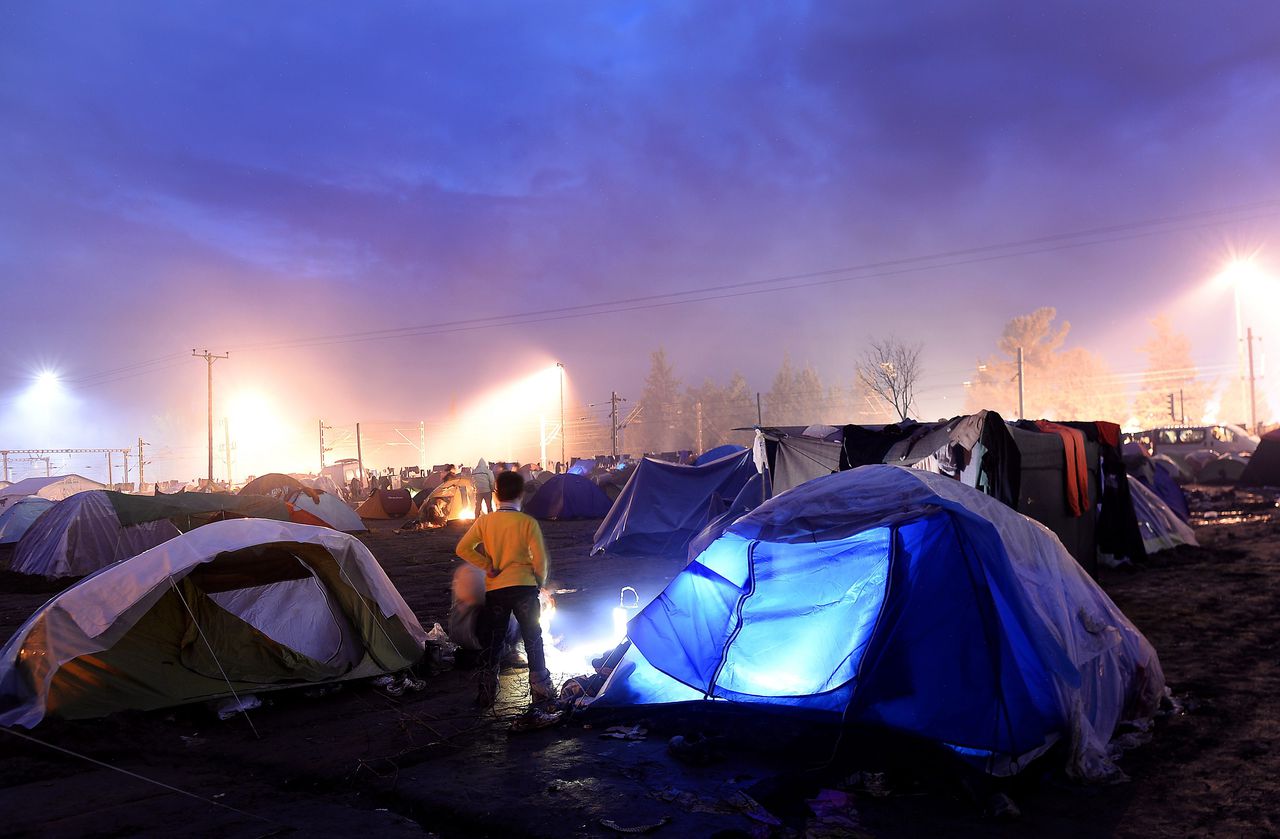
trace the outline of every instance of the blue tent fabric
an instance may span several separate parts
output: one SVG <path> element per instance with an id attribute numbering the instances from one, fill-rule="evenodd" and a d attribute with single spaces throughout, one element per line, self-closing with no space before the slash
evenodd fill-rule
<path id="1" fill-rule="evenodd" d="M 1189 506 L 1185 494 L 1168 471 L 1157 467 L 1150 470 L 1148 474 L 1139 473 L 1136 477 L 1162 500 L 1178 518 L 1185 522 L 1189 522 L 1190 518 Z"/>
<path id="2" fill-rule="evenodd" d="M 592 480 L 577 474 L 552 475 L 523 507 L 525 513 L 539 519 L 576 519 L 603 518 L 610 512 L 611 500 Z"/>
<path id="3" fill-rule="evenodd" d="M 36 496 L 28 496 L 11 503 L 0 516 L 0 544 L 16 544 L 41 515 L 57 502 Z"/>
<path id="4" fill-rule="evenodd" d="M 731 444 L 726 444 L 712 448 L 697 457 L 694 464 L 700 466 L 722 458 L 746 450 L 743 446 Z"/>
<path id="5" fill-rule="evenodd" d="M 684 553 L 689 542 L 711 519 L 727 510 L 750 479 L 757 473 L 751 450 L 743 451 L 701 466 L 676 464 L 645 458 L 638 465 L 596 533 L 592 554 L 604 551 L 620 555 L 656 554 L 677 556 Z"/>
<path id="6" fill-rule="evenodd" d="M 1070 770 L 1082 777 L 1103 778 L 1115 772 L 1106 746 L 1120 719 L 1153 714 L 1163 692 L 1163 676 L 1154 650 L 1049 532 L 990 497 L 946 477 L 893 466 L 874 465 L 819 478 L 781 494 L 731 523 L 627 627 L 633 645 L 596 701 L 605 706 L 701 700 L 799 708 L 821 718 L 881 726 L 933 740 L 994 774 L 1012 774 L 1059 740 L 1068 745 Z"/>
<path id="7" fill-rule="evenodd" d="M 772 496 L 769 473 L 758 473 L 752 476 L 725 511 L 711 518 L 706 526 L 690 541 L 687 551 L 687 558 L 692 560 L 723 533 L 735 521 L 758 506 Z"/>

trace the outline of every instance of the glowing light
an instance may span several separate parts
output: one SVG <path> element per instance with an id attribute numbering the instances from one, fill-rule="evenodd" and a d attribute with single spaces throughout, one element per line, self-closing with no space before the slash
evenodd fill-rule
<path id="1" fill-rule="evenodd" d="M 260 392 L 249 390 L 234 394 L 227 402 L 225 411 L 232 448 L 233 476 L 238 479 L 274 471 L 288 471 L 287 466 L 281 462 L 283 454 L 290 452 L 295 443 L 294 434 L 279 414 L 273 401 Z M 226 451 L 215 452 L 215 468 L 226 460 Z M 215 445 L 225 446 L 226 437 L 219 441 L 215 431 Z"/>
<path id="2" fill-rule="evenodd" d="M 627 586 L 620 589 L 619 600 L 619 605 L 612 610 L 612 623 L 614 635 L 613 640 L 615 645 L 623 640 L 627 634 L 627 625 L 630 619 L 630 612 L 638 608 L 639 604 L 639 595 L 635 588 Z M 630 603 L 627 602 L 627 595 L 629 591 L 632 597 Z"/>

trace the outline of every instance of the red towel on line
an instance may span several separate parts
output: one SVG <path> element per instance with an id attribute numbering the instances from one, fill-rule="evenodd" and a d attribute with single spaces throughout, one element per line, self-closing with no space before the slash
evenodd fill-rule
<path id="1" fill-rule="evenodd" d="M 1063 440 L 1066 463 L 1065 493 L 1069 511 L 1076 517 L 1083 516 L 1089 504 L 1089 468 L 1085 452 L 1085 437 L 1082 431 L 1040 419 L 1034 424 L 1041 432 L 1058 434 Z"/>

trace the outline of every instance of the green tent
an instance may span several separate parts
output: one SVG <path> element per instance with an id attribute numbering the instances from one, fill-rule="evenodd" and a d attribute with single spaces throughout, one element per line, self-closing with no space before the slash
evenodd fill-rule
<path id="1" fill-rule="evenodd" d="M 34 726 L 48 715 L 71 719 L 98 717 L 123 709 L 149 709 L 291 686 L 373 676 L 406 668 L 421 656 L 426 637 L 420 623 L 370 552 L 357 539 L 331 529 L 258 519 L 241 519 L 212 523 L 95 573 L 52 599 L 36 612 L 0 651 L 0 725 Z"/>

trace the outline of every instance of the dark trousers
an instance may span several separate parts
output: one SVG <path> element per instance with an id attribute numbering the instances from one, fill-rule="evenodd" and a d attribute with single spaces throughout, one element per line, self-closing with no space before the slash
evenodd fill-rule
<path id="1" fill-rule="evenodd" d="M 487 591 L 483 616 L 487 642 L 481 666 L 496 670 L 500 663 L 510 617 L 514 614 L 520 629 L 531 675 L 543 673 L 546 668 L 540 621 L 539 589 L 535 586 L 514 586 Z"/>

